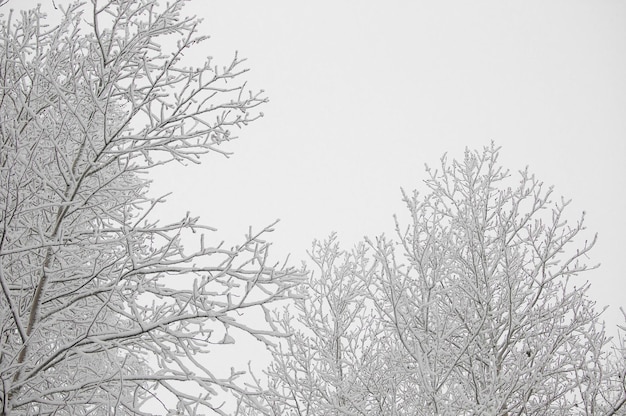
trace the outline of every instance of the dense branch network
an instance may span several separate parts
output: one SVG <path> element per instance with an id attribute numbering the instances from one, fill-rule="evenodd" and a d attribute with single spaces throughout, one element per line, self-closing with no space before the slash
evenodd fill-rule
<path id="1" fill-rule="evenodd" d="M 402 193 L 410 216 L 408 226 L 396 218 L 396 238 L 385 236 L 365 240 L 350 251 L 340 249 L 336 236 L 316 245 L 310 254 L 314 269 L 302 298 L 282 314 L 282 327 L 293 335 L 273 349 L 274 361 L 268 372 L 265 413 L 250 407 L 251 415 L 626 415 L 626 351 L 623 337 L 615 343 L 605 334 L 599 311 L 586 294 L 589 285 L 580 275 L 591 269 L 585 262 L 596 238 L 585 239 L 584 216 L 573 224 L 567 221 L 568 200 L 552 200 L 552 191 L 523 169 L 514 183 L 512 175 L 497 164 L 499 150 L 493 145 L 481 151 L 467 151 L 463 159 L 450 162 L 444 156 L 438 169 L 428 169 L 425 195 Z"/>
<path id="2" fill-rule="evenodd" d="M 198 68 L 185 64 L 185 55 L 205 38 L 196 34 L 198 19 L 182 17 L 183 1 L 175 1 L 160 8 L 153 0 L 134 1 L 94 1 L 89 5 L 76 3 L 67 7 L 58 26 L 47 26 L 45 15 L 37 9 L 18 14 L 9 11 L 0 26 L 0 355 L 0 414 L 146 414 L 147 401 L 190 414 L 206 409 L 226 414 L 215 399 L 217 387 L 245 394 L 237 372 L 219 377 L 199 359 L 215 345 L 233 342 L 232 332 L 243 331 L 265 343 L 279 333 L 267 325 L 254 324 L 240 317 L 245 311 L 258 309 L 263 317 L 266 305 L 286 297 L 302 273 L 270 263 L 265 235 L 275 224 L 249 234 L 238 246 L 206 245 L 203 233 L 214 230 L 188 214 L 179 222 L 163 224 L 152 213 L 163 200 L 148 197 L 145 171 L 172 161 L 197 163 L 208 152 L 226 153 L 219 145 L 234 138 L 231 129 L 241 127 L 263 115 L 253 111 L 267 100 L 259 93 L 248 92 L 239 78 L 246 72 L 239 57 L 221 69 L 208 60 Z M 192 251 L 182 245 L 200 232 Z M 175 404 L 160 400 L 163 390 L 171 393 Z"/>

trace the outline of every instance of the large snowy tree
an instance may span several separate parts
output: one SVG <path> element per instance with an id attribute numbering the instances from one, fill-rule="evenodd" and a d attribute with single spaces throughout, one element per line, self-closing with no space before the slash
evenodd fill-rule
<path id="1" fill-rule="evenodd" d="M 624 339 L 611 341 L 605 333 L 600 311 L 588 296 L 585 272 L 593 268 L 585 263 L 596 237 L 585 232 L 584 217 L 569 223 L 566 200 L 553 198 L 552 188 L 547 188 L 525 169 L 514 176 L 497 164 L 498 150 L 493 145 L 481 151 L 467 151 L 461 160 L 442 159 L 439 169 L 427 169 L 426 194 L 403 194 L 411 218 L 408 227 L 396 220 L 396 239 L 383 236 L 360 244 L 352 253 L 340 250 L 335 243 L 318 244 L 311 255 L 316 268 L 310 278 L 307 296 L 297 302 L 284 326 L 294 335 L 274 349 L 274 363 L 269 371 L 266 414 L 327 415 L 626 415 L 626 362 Z"/>
<path id="2" fill-rule="evenodd" d="M 183 0 L 160 5 L 151 0 L 94 1 L 73 4 L 64 9 L 59 24 L 51 24 L 39 9 L 15 13 L 3 5 L 0 36 L 0 415 L 148 414 L 148 407 L 163 415 L 169 411 L 187 414 L 214 412 L 225 415 L 217 389 L 248 395 L 235 370 L 232 374 L 215 374 L 204 358 L 216 344 L 230 344 L 242 332 L 264 342 L 277 333 L 270 326 L 246 319 L 246 311 L 256 309 L 262 317 L 267 304 L 285 297 L 301 276 L 294 270 L 270 264 L 264 235 L 271 227 L 250 234 L 238 246 L 208 245 L 202 232 L 213 231 L 188 214 L 175 223 L 162 223 L 151 213 L 164 199 L 149 197 L 147 171 L 170 162 L 197 163 L 204 153 L 225 151 L 218 146 L 233 137 L 231 131 L 260 117 L 255 109 L 267 99 L 244 89 L 242 60 L 238 57 L 222 68 L 208 61 L 196 68 L 184 61 L 204 38 L 196 33 L 198 20 L 183 16 Z M 187 240 L 193 249 L 184 249 L 182 242 Z"/>

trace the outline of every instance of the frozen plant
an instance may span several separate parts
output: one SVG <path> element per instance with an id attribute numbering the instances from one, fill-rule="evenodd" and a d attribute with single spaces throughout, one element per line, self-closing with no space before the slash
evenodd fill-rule
<path id="1" fill-rule="evenodd" d="M 263 237 L 272 227 L 248 234 L 245 240 L 233 247 L 205 245 L 203 233 L 213 230 L 188 214 L 175 223 L 161 223 L 151 213 L 163 200 L 148 197 L 146 171 L 172 161 L 198 163 L 204 153 L 225 151 L 218 145 L 233 138 L 232 129 L 244 126 L 261 115 L 255 110 L 267 99 L 244 89 L 242 59 L 236 56 L 225 68 L 213 65 L 209 58 L 202 66 L 188 66 L 184 60 L 205 37 L 196 34 L 198 19 L 183 17 L 183 0 L 160 5 L 151 0 L 90 1 L 68 5 L 58 25 L 50 26 L 40 9 L 16 13 L 1 5 L 0 46 L 0 415 L 70 415 L 149 414 L 147 403 L 161 415 L 169 412 L 226 414 L 217 391 L 227 390 L 238 395 L 254 394 L 239 383 L 239 370 L 223 377 L 213 373 L 207 355 L 215 344 L 230 344 L 236 331 L 266 342 L 277 333 L 268 325 L 252 325 L 240 315 L 256 308 L 261 317 L 268 303 L 284 298 L 301 277 L 298 271 L 268 263 L 268 246 Z M 182 243 L 192 236 L 195 249 L 186 251 Z"/>
<path id="2" fill-rule="evenodd" d="M 426 194 L 403 194 L 410 218 L 408 226 L 396 218 L 396 239 L 384 236 L 362 242 L 351 252 L 340 250 L 334 238 L 315 246 L 310 258 L 316 266 L 305 299 L 297 301 L 283 327 L 293 334 L 273 351 L 274 361 L 268 372 L 265 412 L 251 408 L 249 414 L 284 415 L 476 415 L 497 416 L 530 415 L 626 415 L 626 363 L 622 338 L 616 347 L 605 333 L 600 312 L 587 294 L 585 272 L 595 267 L 585 264 L 596 238 L 585 234 L 584 215 L 573 223 L 568 220 L 568 200 L 553 200 L 553 192 L 525 170 L 513 175 L 498 164 L 499 149 L 492 145 L 480 151 L 466 151 L 463 159 L 450 161 L 443 156 L 439 170 L 427 169 Z"/>

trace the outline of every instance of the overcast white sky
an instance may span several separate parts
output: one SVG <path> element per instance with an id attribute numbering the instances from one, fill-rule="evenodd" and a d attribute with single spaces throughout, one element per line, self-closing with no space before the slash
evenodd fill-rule
<path id="1" fill-rule="evenodd" d="M 591 261 L 603 263 L 599 270 L 588 274 L 593 283 L 593 295 L 601 305 L 612 304 L 610 316 L 617 317 L 626 292 L 624 265 L 626 219 L 626 1 L 314 1 L 191 1 L 190 11 L 204 18 L 202 30 L 213 36 L 206 44 L 206 53 L 225 60 L 235 50 L 248 59 L 250 87 L 265 89 L 271 101 L 264 110 L 266 117 L 240 133 L 241 141 L 232 145 L 235 155 L 229 159 L 214 157 L 201 166 L 189 168 L 158 178 L 158 189 L 175 189 L 171 208 L 195 212 L 228 236 L 244 234 L 248 225 L 260 226 L 280 217 L 281 221 L 273 237 L 278 254 L 290 252 L 300 259 L 313 240 L 337 231 L 347 247 L 365 235 L 372 236 L 392 228 L 392 214 L 404 212 L 399 189 L 420 187 L 424 176 L 424 163 L 437 164 L 443 152 L 461 158 L 465 147 L 480 148 L 493 140 L 502 147 L 501 162 L 513 171 L 528 166 L 542 181 L 555 186 L 555 196 L 572 197 L 571 221 L 586 209 L 589 229 L 600 234 Z"/>
<path id="2" fill-rule="evenodd" d="M 615 320 L 626 293 L 624 259 L 626 219 L 626 1 L 590 1 L 327 1 L 191 0 L 187 12 L 205 18 L 201 31 L 213 37 L 197 51 L 226 63 L 235 50 L 248 59 L 250 89 L 265 89 L 271 101 L 263 110 L 266 117 L 240 132 L 240 140 L 229 145 L 235 153 L 229 160 L 213 154 L 200 166 L 173 168 L 155 178 L 154 191 L 175 191 L 169 202 L 170 211 L 182 215 L 188 210 L 219 229 L 220 236 L 234 243 L 252 225 L 258 228 L 278 218 L 282 219 L 273 237 L 277 254 L 303 258 L 312 241 L 336 230 L 347 248 L 363 236 L 391 230 L 393 213 L 404 213 L 399 188 L 421 188 L 425 163 L 435 165 L 444 152 L 461 158 L 465 147 L 480 148 L 493 140 L 501 147 L 501 163 L 513 171 L 528 166 L 544 183 L 555 185 L 555 195 L 572 198 L 571 220 L 586 209 L 589 229 L 600 234 L 591 262 L 601 262 L 603 267 L 587 276 L 593 283 L 592 295 L 600 305 L 611 304 L 608 318 Z M 11 0 L 14 7 L 36 2 Z"/>

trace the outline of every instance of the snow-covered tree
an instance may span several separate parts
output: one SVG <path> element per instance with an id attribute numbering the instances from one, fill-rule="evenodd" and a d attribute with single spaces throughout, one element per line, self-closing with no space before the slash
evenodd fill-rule
<path id="1" fill-rule="evenodd" d="M 585 240 L 584 215 L 573 223 L 568 222 L 566 211 L 569 202 L 562 199 L 552 202 L 552 188 L 547 188 L 525 170 L 518 173 L 518 183 L 512 183 L 510 173 L 497 164 L 498 150 L 493 145 L 480 152 L 466 151 L 464 160 L 449 163 L 444 156 L 439 170 L 428 170 L 429 176 L 425 183 L 429 191 L 423 198 L 417 193 L 403 196 L 411 217 L 410 226 L 403 227 L 396 221 L 399 244 L 380 238 L 370 244 L 381 266 L 369 283 L 383 319 L 398 343 L 403 346 L 405 367 L 412 369 L 412 382 L 420 388 L 414 399 L 422 414 L 548 415 L 609 414 L 624 400 L 623 364 L 618 373 L 606 372 L 614 357 L 595 305 L 586 294 L 589 284 L 580 275 L 590 269 L 584 262 L 595 241 L 595 235 Z"/>
<path id="2" fill-rule="evenodd" d="M 568 223 L 567 200 L 552 201 L 553 192 L 525 170 L 514 176 L 497 164 L 498 150 L 493 145 L 480 152 L 467 151 L 462 161 L 442 159 L 439 170 L 427 169 L 426 195 L 403 193 L 411 224 L 405 227 L 396 219 L 397 240 L 383 236 L 361 244 L 355 254 L 345 254 L 341 267 L 321 267 L 322 273 L 312 276 L 311 287 L 326 288 L 312 291 L 308 299 L 297 303 L 296 321 L 290 324 L 294 334 L 281 351 L 274 351 L 275 362 L 269 373 L 270 414 L 286 414 L 285 408 L 295 409 L 289 414 L 374 415 L 626 415 L 626 368 L 623 344 L 612 342 L 605 333 L 599 311 L 588 297 L 584 273 L 593 268 L 584 264 L 596 238 L 585 234 L 583 218 Z M 312 258 L 317 265 L 337 251 L 333 245 L 322 245 Z M 343 305 L 352 305 L 343 316 L 337 313 Z M 341 356 L 333 352 L 336 346 L 341 345 Z M 326 303 L 328 308 L 314 307 Z"/>
<path id="3" fill-rule="evenodd" d="M 265 342 L 279 332 L 246 318 L 247 311 L 256 309 L 262 317 L 268 303 L 284 298 L 301 277 L 298 271 L 268 263 L 268 245 L 262 236 L 273 226 L 249 234 L 240 244 L 231 247 L 205 243 L 204 232 L 214 231 L 188 214 L 175 223 L 163 223 L 153 217 L 154 208 L 165 200 L 149 197 L 147 171 L 172 161 L 198 163 L 203 153 L 224 152 L 219 145 L 235 137 L 230 132 L 261 116 L 254 110 L 267 100 L 260 94 L 244 90 L 242 60 L 236 56 L 230 64 L 220 68 L 208 60 L 199 67 L 188 66 L 185 59 L 205 37 L 196 35 L 197 19 L 183 17 L 183 0 L 160 5 L 151 0 L 90 1 L 66 7 L 58 25 L 48 25 L 46 16 L 38 9 L 17 13 L 1 7 L 0 46 L 0 415 L 149 414 L 150 407 L 160 414 L 228 413 L 220 407 L 223 399 L 216 396 L 218 388 L 243 396 L 249 393 L 238 380 L 241 372 L 222 375 L 213 372 L 205 357 L 215 344 L 231 344 L 237 331 Z M 195 248 L 185 250 L 183 240 Z"/>
<path id="4" fill-rule="evenodd" d="M 313 266 L 308 283 L 293 304 L 285 308 L 278 319 L 281 331 L 291 334 L 290 338 L 272 347 L 274 359 L 268 371 L 270 375 L 269 386 L 265 394 L 269 415 L 311 415 L 364 414 L 373 411 L 377 414 L 392 414 L 387 411 L 393 406 L 390 391 L 394 388 L 393 375 L 388 379 L 385 374 L 390 365 L 379 338 L 384 335 L 380 320 L 377 320 L 373 303 L 367 299 L 367 290 L 361 277 L 371 270 L 371 262 L 366 255 L 366 246 L 362 244 L 351 251 L 342 250 L 336 240 L 336 236 L 332 235 L 327 240 L 314 242 L 310 256 Z"/>

